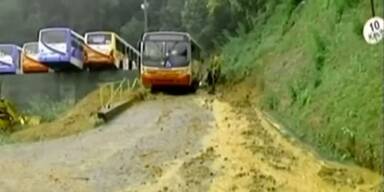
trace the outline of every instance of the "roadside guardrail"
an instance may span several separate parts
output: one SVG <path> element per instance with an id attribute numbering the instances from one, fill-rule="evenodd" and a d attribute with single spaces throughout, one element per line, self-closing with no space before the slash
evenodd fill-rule
<path id="1" fill-rule="evenodd" d="M 99 106 L 101 106 L 97 116 L 105 121 L 111 120 L 114 117 L 120 113 L 134 102 L 136 100 L 133 98 L 128 98 L 126 93 L 130 90 L 133 90 L 138 87 L 138 80 L 137 78 L 132 81 L 125 79 L 121 81 L 106 83 L 99 85 Z"/>

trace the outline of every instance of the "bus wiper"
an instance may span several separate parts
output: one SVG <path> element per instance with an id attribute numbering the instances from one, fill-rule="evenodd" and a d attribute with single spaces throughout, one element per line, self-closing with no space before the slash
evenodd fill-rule
<path id="1" fill-rule="evenodd" d="M 1 61 L 0 60 L 0 65 L 3 65 L 11 67 L 13 66 L 13 64 Z"/>
<path id="2" fill-rule="evenodd" d="M 45 42 L 43 41 L 41 41 L 44 46 L 49 50 L 55 53 L 57 53 L 63 56 L 64 56 L 67 54 L 50 46 Z"/>
<path id="3" fill-rule="evenodd" d="M 162 52 L 161 55 L 161 60 L 163 67 L 165 67 L 169 57 L 168 58 L 168 54 L 165 45 L 166 47 L 166 42 L 164 41 L 163 40 L 162 45 L 163 50 L 160 52 Z"/>

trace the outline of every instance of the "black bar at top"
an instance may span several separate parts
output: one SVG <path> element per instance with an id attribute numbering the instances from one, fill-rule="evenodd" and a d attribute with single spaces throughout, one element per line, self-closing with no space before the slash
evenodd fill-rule
<path id="1" fill-rule="evenodd" d="M 369 0 L 371 1 L 371 5 L 372 17 L 375 17 L 376 16 L 375 9 L 374 4 L 375 6 L 374 1 L 375 0 Z"/>

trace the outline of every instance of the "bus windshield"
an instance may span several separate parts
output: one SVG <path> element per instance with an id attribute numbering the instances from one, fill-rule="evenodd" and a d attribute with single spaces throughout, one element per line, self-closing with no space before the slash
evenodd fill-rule
<path id="1" fill-rule="evenodd" d="M 12 56 L 13 48 L 10 46 L 2 46 L 4 47 L 0 47 L 0 57 L 8 56 Z"/>
<path id="2" fill-rule="evenodd" d="M 36 55 L 38 52 L 38 44 L 36 43 L 29 43 L 31 44 L 27 44 L 24 46 L 24 50 L 26 54 L 32 55 Z"/>
<path id="3" fill-rule="evenodd" d="M 101 45 L 110 44 L 112 39 L 112 35 L 111 34 L 101 33 L 99 34 L 91 34 L 87 36 L 87 42 L 88 44 L 97 45 Z"/>
<path id="4" fill-rule="evenodd" d="M 159 66 L 159 67 L 168 65 L 168 67 L 176 67 L 187 66 L 189 63 L 188 55 L 188 51 L 189 43 L 186 41 L 147 41 L 144 43 L 143 58 L 143 65 L 154 66 Z"/>
<path id="5" fill-rule="evenodd" d="M 1 47 L 0 48 L 0 64 L 1 66 L 6 65 L 13 65 L 13 60 L 12 55 L 13 51 L 13 47 L 9 46 L 3 46 Z"/>
<path id="6" fill-rule="evenodd" d="M 66 31 L 61 30 L 58 30 L 54 31 L 45 31 L 41 33 L 41 40 L 45 43 L 49 44 L 64 43 L 66 42 Z"/>

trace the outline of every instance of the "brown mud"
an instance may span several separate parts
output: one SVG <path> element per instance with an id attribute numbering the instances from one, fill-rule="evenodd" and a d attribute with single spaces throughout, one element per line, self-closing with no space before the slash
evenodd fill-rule
<path id="1" fill-rule="evenodd" d="M 368 170 L 354 166 L 325 161 L 307 147 L 281 133 L 277 123 L 272 121 L 259 110 L 255 108 L 245 100 L 236 102 L 219 96 L 212 96 L 201 92 L 196 95 L 174 96 L 157 95 L 132 107 L 110 123 L 96 130 L 92 130 L 79 135 L 31 144 L 11 145 L 0 147 L 0 191 L 43 191 L 67 192 L 71 191 L 124 192 L 136 191 L 213 192 L 247 191 L 252 192 L 274 191 L 333 192 L 354 192 L 377 191 L 382 177 Z M 257 96 L 244 94 L 244 98 Z"/>

